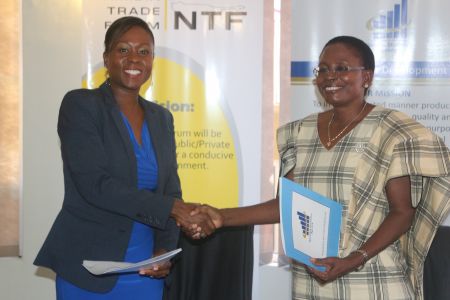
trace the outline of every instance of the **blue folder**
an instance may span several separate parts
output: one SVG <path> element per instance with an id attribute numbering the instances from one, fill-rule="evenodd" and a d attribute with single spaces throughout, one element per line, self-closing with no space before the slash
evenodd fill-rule
<path id="1" fill-rule="evenodd" d="M 342 212 L 342 205 L 309 189 L 286 178 L 280 178 L 280 190 L 279 194 L 280 204 L 280 225 L 282 232 L 283 245 L 286 255 L 295 260 L 321 271 L 325 271 L 325 267 L 313 265 L 310 261 L 311 256 L 307 252 L 322 253 L 321 257 L 328 257 L 337 256 L 338 252 Z M 304 209 L 297 209 L 302 206 Z M 326 236 L 323 233 L 328 232 Z M 321 245 L 317 248 L 315 245 Z"/>

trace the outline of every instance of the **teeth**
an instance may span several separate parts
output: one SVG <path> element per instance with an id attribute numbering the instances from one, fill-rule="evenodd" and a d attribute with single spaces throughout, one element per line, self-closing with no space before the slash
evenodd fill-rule
<path id="1" fill-rule="evenodd" d="M 137 70 L 125 70 L 125 73 L 132 75 L 137 75 L 141 73 L 141 71 Z"/>
<path id="2" fill-rule="evenodd" d="M 326 87 L 325 90 L 328 91 L 335 91 L 340 89 L 341 87 L 332 86 L 330 87 Z"/>

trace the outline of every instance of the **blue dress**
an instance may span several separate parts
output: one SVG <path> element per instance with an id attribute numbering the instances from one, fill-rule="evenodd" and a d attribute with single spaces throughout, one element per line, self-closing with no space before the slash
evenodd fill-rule
<path id="1" fill-rule="evenodd" d="M 66 281 L 57 275 L 56 280 L 56 291 L 58 300 L 65 300 L 114 299 L 120 300 L 125 299 L 139 299 L 158 300 L 162 299 L 164 279 L 154 279 L 146 276 L 142 276 L 137 273 L 121 274 L 116 284 L 112 290 L 106 293 L 95 293 L 80 288 Z M 142 145 L 138 144 L 131 127 L 126 117 L 122 114 L 122 117 L 127 128 L 134 148 L 137 163 L 138 183 L 138 189 L 154 190 L 157 186 L 157 179 L 158 167 L 148 128 L 145 120 L 142 127 Z M 150 258 L 153 252 L 154 233 L 151 227 L 138 222 L 134 222 L 132 231 L 126 254 L 124 261 L 129 262 L 136 262 Z"/>

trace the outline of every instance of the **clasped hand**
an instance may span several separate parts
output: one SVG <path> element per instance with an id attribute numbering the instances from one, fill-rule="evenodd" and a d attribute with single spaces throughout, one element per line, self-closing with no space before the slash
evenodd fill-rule
<path id="1" fill-rule="evenodd" d="M 172 265 L 170 261 L 170 260 L 160 264 L 156 265 L 151 268 L 139 270 L 139 274 L 143 276 L 146 276 L 154 278 L 162 278 L 166 277 L 169 273 Z M 155 257 L 163 254 L 167 252 L 167 250 L 163 249 L 159 249 L 161 250 L 156 250 L 153 255 L 153 257 Z"/>
<path id="2" fill-rule="evenodd" d="M 190 203 L 185 203 L 181 201 L 175 201 L 172 214 L 178 224 L 184 233 L 194 239 L 205 238 L 214 232 L 214 231 L 222 226 L 222 216 L 218 210 L 207 205 L 194 204 Z"/>
<path id="3" fill-rule="evenodd" d="M 322 284 L 328 283 L 356 269 L 359 264 L 358 258 L 352 255 L 342 258 L 337 257 L 317 258 L 313 258 L 310 260 L 314 265 L 325 267 L 325 271 L 320 271 L 311 267 L 305 265 L 305 267 L 310 274 L 319 282 Z"/>

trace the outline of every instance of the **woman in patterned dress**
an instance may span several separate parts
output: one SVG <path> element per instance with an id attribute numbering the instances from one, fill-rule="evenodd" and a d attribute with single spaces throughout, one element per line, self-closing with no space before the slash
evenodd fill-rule
<path id="1" fill-rule="evenodd" d="M 368 45 L 355 37 L 340 36 L 330 40 L 324 47 L 319 58 L 319 65 L 314 70 L 318 90 L 331 109 L 290 123 L 278 129 L 277 139 L 281 163 L 281 174 L 343 205 L 341 234 L 338 256 L 312 260 L 313 264 L 327 268 L 322 272 L 293 261 L 293 299 L 423 299 L 422 285 L 423 262 L 437 228 L 450 210 L 450 153 L 443 141 L 422 125 L 400 112 L 367 103 L 365 98 L 373 80 L 375 65 L 374 56 Z M 251 224 L 279 223 L 279 206 L 277 198 L 261 204 L 248 207 L 216 210 L 205 206 L 201 209 L 214 218 L 217 227 Z"/>

